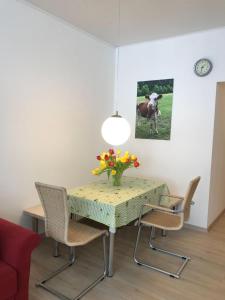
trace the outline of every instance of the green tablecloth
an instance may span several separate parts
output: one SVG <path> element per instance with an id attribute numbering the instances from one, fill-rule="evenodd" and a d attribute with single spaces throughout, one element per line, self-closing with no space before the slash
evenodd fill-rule
<path id="1" fill-rule="evenodd" d="M 98 181 L 81 187 L 74 188 L 68 191 L 69 210 L 73 213 L 91 219 L 106 225 L 112 228 L 116 228 L 125 225 L 138 218 L 141 206 L 146 203 L 159 204 L 159 196 L 162 194 L 168 193 L 168 189 L 166 184 L 157 180 L 131 177 L 124 177 L 122 179 L 122 185 L 118 187 L 113 187 L 111 181 L 105 180 Z M 164 197 L 164 202 L 169 200 Z"/>

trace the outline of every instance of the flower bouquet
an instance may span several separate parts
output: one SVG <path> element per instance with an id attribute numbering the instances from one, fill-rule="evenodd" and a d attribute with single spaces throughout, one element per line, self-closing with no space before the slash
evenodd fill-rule
<path id="1" fill-rule="evenodd" d="M 135 167 L 135 168 L 139 167 L 140 163 L 139 163 L 137 158 L 135 155 L 131 155 L 127 150 L 122 156 L 120 150 L 114 151 L 115 150 L 110 148 L 108 152 L 104 152 L 99 155 L 96 157 L 99 162 L 99 167 L 98 167 L 91 171 L 93 175 L 100 175 L 103 173 L 107 173 L 109 179 L 111 174 L 113 182 L 114 187 L 115 186 L 120 186 L 121 184 L 121 179 L 124 171 L 129 168 Z"/>

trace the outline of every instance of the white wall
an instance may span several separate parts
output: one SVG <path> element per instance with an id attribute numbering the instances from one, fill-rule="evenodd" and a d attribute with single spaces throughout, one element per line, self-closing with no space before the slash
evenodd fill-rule
<path id="1" fill-rule="evenodd" d="M 95 166 L 95 155 L 103 146 L 99 128 L 102 122 L 112 111 L 115 49 L 81 32 L 61 21 L 20 2 L 13 0 L 0 0 L 0 7 L 0 139 L 1 143 L 0 150 L 0 216 L 17 222 L 28 223 L 28 218 L 21 218 L 23 209 L 39 202 L 34 186 L 36 180 L 69 187 L 75 186 L 91 180 L 90 170 Z"/>
<path id="2" fill-rule="evenodd" d="M 100 134 L 101 123 L 112 111 L 114 71 L 114 49 L 107 45 L 57 19 L 15 0 L 0 0 L 0 7 L 0 138 L 1 142 L 0 195 L 0 216 L 17 222 L 28 223 L 28 218 L 21 219 L 23 209 L 38 202 L 38 198 L 33 184 L 35 180 L 72 187 L 93 180 L 88 171 L 95 165 L 95 154 L 104 147 Z M 130 174 L 138 174 L 157 177 L 167 181 L 172 192 L 183 194 L 190 178 L 201 174 L 202 180 L 195 196 L 196 204 L 193 208 L 190 223 L 207 228 L 209 194 L 216 86 L 216 82 L 225 80 L 225 28 L 216 30 L 163 40 L 124 47 L 120 48 L 119 87 L 120 101 L 118 106 L 120 111 L 132 124 L 132 136 L 126 147 L 140 156 L 143 166 L 138 170 L 129 170 Z M 136 106 L 136 82 L 142 80 L 166 79 L 174 78 L 174 94 L 171 141 L 139 140 L 134 138 Z M 213 72 L 205 78 L 197 78 L 193 72 L 193 63 L 202 56 L 210 57 L 214 64 Z M 210 222 L 214 219 L 209 215 Z"/>
<path id="3" fill-rule="evenodd" d="M 172 192 L 183 195 L 190 179 L 197 175 L 202 177 L 200 184 L 195 196 L 196 205 L 192 209 L 190 223 L 202 227 L 207 227 L 212 144 L 213 138 L 214 112 L 215 106 L 216 82 L 225 80 L 225 28 L 221 29 L 162 40 L 128 46 L 120 48 L 119 88 L 120 100 L 118 107 L 121 114 L 127 117 L 132 125 L 132 136 L 126 147 L 141 157 L 142 165 L 139 170 L 132 170 L 133 173 L 161 178 L 167 182 Z M 137 81 L 163 79 L 174 78 L 174 94 L 171 137 L 170 141 L 134 139 L 136 108 L 136 89 Z M 197 77 L 193 71 L 194 62 L 201 57 L 207 57 L 211 59 L 214 65 L 214 69 L 210 75 L 204 78 Z"/>
<path id="4" fill-rule="evenodd" d="M 217 84 L 216 105 L 215 112 L 214 133 L 213 144 L 212 161 L 211 176 L 210 193 L 209 204 L 208 225 L 211 225 L 214 220 L 221 214 L 225 208 L 225 185 L 224 181 L 225 177 L 225 125 L 225 82 L 221 82 Z"/>

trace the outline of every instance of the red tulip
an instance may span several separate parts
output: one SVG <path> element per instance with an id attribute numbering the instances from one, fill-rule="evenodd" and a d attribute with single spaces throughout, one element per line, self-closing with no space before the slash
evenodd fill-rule
<path id="1" fill-rule="evenodd" d="M 134 163 L 134 167 L 136 168 L 140 166 L 138 165 L 140 165 L 138 161 L 136 161 Z"/>
<path id="2" fill-rule="evenodd" d="M 109 154 L 113 155 L 114 154 L 114 150 L 113 149 L 109 149 Z"/>
<path id="3" fill-rule="evenodd" d="M 108 161 L 109 159 L 109 157 L 106 153 L 105 158 L 105 160 Z"/>
<path id="4" fill-rule="evenodd" d="M 101 156 L 99 154 L 97 157 L 96 155 L 96 159 L 100 161 L 101 160 Z"/>
<path id="5" fill-rule="evenodd" d="M 114 167 L 115 163 L 114 165 L 114 162 L 110 161 L 109 164 L 110 167 Z"/>

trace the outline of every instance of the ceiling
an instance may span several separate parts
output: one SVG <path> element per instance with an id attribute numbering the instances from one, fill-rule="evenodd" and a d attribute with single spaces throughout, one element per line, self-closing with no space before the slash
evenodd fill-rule
<path id="1" fill-rule="evenodd" d="M 25 0 L 52 14 L 59 17 L 72 24 L 113 45 L 124 45 L 175 36 L 193 32 L 225 26 L 225 0 L 169 0 L 120 0 L 120 34 L 118 34 L 118 14 L 119 0 Z"/>

